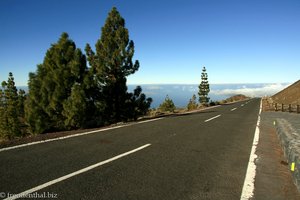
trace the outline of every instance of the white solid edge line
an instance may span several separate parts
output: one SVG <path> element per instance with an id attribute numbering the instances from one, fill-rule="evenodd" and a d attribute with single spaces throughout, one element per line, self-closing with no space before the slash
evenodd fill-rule
<path id="1" fill-rule="evenodd" d="M 86 132 L 76 134 L 72 135 L 65 136 L 51 139 L 44 140 L 28 143 L 14 146 L 3 148 L 0 149 L 0 152 L 19 148 L 33 145 L 38 144 L 50 142 L 60 140 L 66 139 L 70 138 L 75 137 L 86 135 L 98 132 L 101 132 L 109 130 L 116 129 L 129 126 L 136 124 L 145 123 L 154 121 L 159 120 L 164 118 L 162 116 L 161 118 L 153 119 L 139 122 L 130 124 L 121 125 L 113 127 L 105 128 L 97 130 Z"/>
<path id="2" fill-rule="evenodd" d="M 260 118 L 262 107 L 262 101 L 261 99 L 257 123 L 254 136 L 253 143 L 251 151 L 247 169 L 243 186 L 241 197 L 240 199 L 243 200 L 247 200 L 254 196 L 254 183 L 256 174 L 256 170 L 255 159 L 257 158 L 256 151 L 257 146 L 259 139 L 259 132 Z"/>
<path id="3" fill-rule="evenodd" d="M 231 109 L 231 111 L 233 111 L 237 109 L 238 108 L 235 108 Z"/>
<path id="4" fill-rule="evenodd" d="M 36 144 L 45 143 L 58 140 L 62 140 L 65 139 L 79 136 L 86 135 L 97 132 L 100 132 L 108 130 L 115 129 L 127 126 L 130 126 L 128 125 L 121 125 L 123 126 L 119 126 L 107 128 L 92 131 L 80 133 L 72 135 L 65 136 L 51 139 L 44 140 L 28 143 L 14 146 L 0 149 L 0 152 L 3 151 L 19 148 L 27 146 L 35 145 Z"/>
<path id="5" fill-rule="evenodd" d="M 216 116 L 215 116 L 209 119 L 208 119 L 204 121 L 207 122 L 217 118 L 221 116 L 222 115 L 218 115 Z"/>
<path id="6" fill-rule="evenodd" d="M 41 185 L 35 187 L 25 191 L 18 194 L 16 194 L 5 199 L 6 200 L 12 200 L 25 197 L 29 194 L 37 191 L 59 182 L 63 181 L 72 177 L 88 171 L 100 166 L 108 163 L 123 157 L 141 150 L 151 145 L 152 144 L 147 144 L 132 150 L 119 155 L 101 162 L 95 164 L 90 166 L 74 172 L 61 177 L 45 183 Z"/>
<path id="7" fill-rule="evenodd" d="M 164 118 L 165 117 L 161 117 L 159 118 L 153 119 L 142 121 L 136 123 L 139 124 L 150 122 L 156 121 Z"/>

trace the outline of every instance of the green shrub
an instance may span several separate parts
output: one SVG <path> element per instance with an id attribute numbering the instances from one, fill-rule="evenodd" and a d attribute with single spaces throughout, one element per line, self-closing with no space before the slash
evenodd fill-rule
<path id="1" fill-rule="evenodd" d="M 188 105 L 187 106 L 187 110 L 189 111 L 197 109 L 198 105 L 196 102 L 196 96 L 195 93 L 189 101 Z"/>
<path id="2" fill-rule="evenodd" d="M 167 95 L 163 103 L 161 105 L 160 103 L 159 109 L 160 111 L 165 112 L 174 112 L 176 108 L 172 100 L 173 99 L 170 99 L 168 95 Z"/>

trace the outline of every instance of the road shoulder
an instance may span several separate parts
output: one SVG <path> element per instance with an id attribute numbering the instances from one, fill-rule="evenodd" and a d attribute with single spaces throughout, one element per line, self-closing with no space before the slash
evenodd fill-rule
<path id="1" fill-rule="evenodd" d="M 255 182 L 255 186 L 254 195 L 253 199 L 288 199 L 293 200 L 300 199 L 300 194 L 297 189 L 293 182 L 291 172 L 289 171 L 289 167 L 284 156 L 276 131 L 275 127 L 273 125 L 273 118 L 272 113 L 266 112 L 262 112 L 261 116 L 260 133 L 260 139 L 258 144 L 257 151 L 258 158 L 256 159 L 257 171 Z"/>

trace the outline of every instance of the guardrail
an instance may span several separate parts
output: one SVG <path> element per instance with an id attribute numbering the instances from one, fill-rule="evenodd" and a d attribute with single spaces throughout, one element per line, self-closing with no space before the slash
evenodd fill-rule
<path id="1" fill-rule="evenodd" d="M 300 113 L 300 105 L 287 104 L 289 105 L 283 104 L 273 103 L 273 105 L 271 106 L 273 106 L 275 111 L 289 112 L 293 112 Z"/>
<path id="2" fill-rule="evenodd" d="M 288 112 L 300 113 L 300 105 L 292 104 L 290 104 L 278 103 L 274 101 L 270 98 L 265 98 L 263 99 L 264 101 L 262 102 L 265 102 L 265 110 L 271 111 L 275 111 Z"/>

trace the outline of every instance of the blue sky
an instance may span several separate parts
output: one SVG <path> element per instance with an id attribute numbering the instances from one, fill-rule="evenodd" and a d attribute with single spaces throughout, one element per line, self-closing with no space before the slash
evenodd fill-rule
<path id="1" fill-rule="evenodd" d="M 193 84 L 200 82 L 202 65 L 207 67 L 210 83 L 271 83 L 294 82 L 300 78 L 300 0 L 294 0 L 168 0 L 154 0 L 150 1 L 132 0 L 107 1 L 95 0 L 78 1 L 74 0 L 0 0 L 0 80 L 6 80 L 10 71 L 14 73 L 17 86 L 27 85 L 28 73 L 36 70 L 36 65 L 43 62 L 44 55 L 51 44 L 57 41 L 62 32 L 68 32 L 71 39 L 75 41 L 78 47 L 84 50 L 85 44 L 90 43 L 92 48 L 100 36 L 102 27 L 109 11 L 115 5 L 124 18 L 131 38 L 135 43 L 136 48 L 135 59 L 139 60 L 141 65 L 139 71 L 128 77 L 128 84 L 151 84 L 174 83 Z"/>

